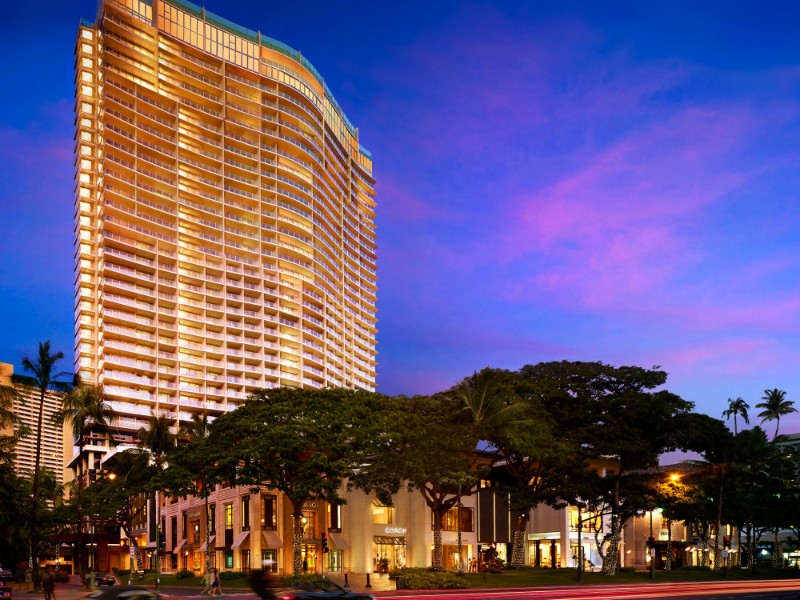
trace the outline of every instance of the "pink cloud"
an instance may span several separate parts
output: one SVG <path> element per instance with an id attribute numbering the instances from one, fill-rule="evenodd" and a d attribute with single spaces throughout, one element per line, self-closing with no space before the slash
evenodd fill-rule
<path id="1" fill-rule="evenodd" d="M 705 250 L 689 233 L 700 230 L 705 210 L 747 180 L 748 174 L 723 168 L 725 153 L 747 130 L 751 120 L 746 113 L 736 112 L 687 110 L 659 123 L 642 128 L 587 159 L 581 168 L 544 189 L 520 195 L 508 203 L 502 217 L 506 224 L 493 256 L 506 263 L 529 260 L 533 255 L 547 259 L 543 267 L 539 262 L 522 285 L 512 288 L 512 295 L 524 295 L 526 290 L 542 287 L 554 290 L 570 285 L 586 305 L 615 304 L 666 286 L 669 281 L 701 258 Z"/>

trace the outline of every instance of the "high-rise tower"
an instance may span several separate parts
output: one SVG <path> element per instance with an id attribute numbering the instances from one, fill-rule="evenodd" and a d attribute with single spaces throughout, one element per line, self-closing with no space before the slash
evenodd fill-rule
<path id="1" fill-rule="evenodd" d="M 83 380 L 104 385 L 121 431 L 135 432 L 155 411 L 184 422 L 200 411 L 213 415 L 236 408 L 255 389 L 279 386 L 375 388 L 376 247 L 372 158 L 318 72 L 300 53 L 277 41 L 234 24 L 184 0 L 104 0 L 94 24 L 82 21 L 76 46 L 76 294 L 75 298 L 76 368 Z"/>

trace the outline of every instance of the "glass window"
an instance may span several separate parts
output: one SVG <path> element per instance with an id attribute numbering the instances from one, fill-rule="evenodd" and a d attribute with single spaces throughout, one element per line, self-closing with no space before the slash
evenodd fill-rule
<path id="1" fill-rule="evenodd" d="M 379 500 L 375 499 L 372 506 L 372 522 L 376 524 L 392 524 L 394 508 L 392 507 L 383 505 Z"/>
<path id="2" fill-rule="evenodd" d="M 246 530 L 250 528 L 250 496 L 243 496 L 242 499 L 241 511 L 242 513 L 242 530 Z"/>
<path id="3" fill-rule="evenodd" d="M 234 518 L 233 517 L 233 504 L 225 504 L 224 507 L 225 529 L 229 530 L 233 529 Z"/>
<path id="4" fill-rule="evenodd" d="M 458 507 L 453 507 L 443 516 L 442 523 L 442 531 L 458 531 L 459 527 L 459 511 Z M 466 532 L 473 532 L 473 527 L 472 508 L 468 507 L 463 507 L 460 509 L 461 523 L 461 531 Z"/>
<path id="5" fill-rule="evenodd" d="M 328 503 L 329 523 L 329 527 L 331 531 L 341 532 L 341 505 L 336 503 Z"/>
<path id="6" fill-rule="evenodd" d="M 264 565 L 264 569 L 276 573 L 278 572 L 278 550 L 272 550 L 268 549 L 266 550 L 262 550 L 262 565 Z M 271 562 L 265 562 L 267 561 L 273 561 Z"/>
<path id="7" fill-rule="evenodd" d="M 277 530 L 277 497 L 273 495 L 262 495 L 261 520 L 261 528 L 267 530 Z"/>

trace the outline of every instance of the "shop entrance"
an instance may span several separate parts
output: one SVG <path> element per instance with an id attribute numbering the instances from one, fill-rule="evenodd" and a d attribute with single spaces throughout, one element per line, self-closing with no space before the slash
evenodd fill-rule
<path id="1" fill-rule="evenodd" d="M 387 573 L 391 570 L 402 568 L 406 566 L 406 541 L 405 537 L 380 536 L 375 536 L 373 548 L 373 571 L 379 573 Z"/>

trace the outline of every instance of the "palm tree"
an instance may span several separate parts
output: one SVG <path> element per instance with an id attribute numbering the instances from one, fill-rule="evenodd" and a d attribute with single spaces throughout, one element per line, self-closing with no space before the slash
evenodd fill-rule
<path id="1" fill-rule="evenodd" d="M 139 447 L 149 452 L 155 465 L 157 473 L 152 490 L 154 494 L 156 535 L 156 591 L 158 591 L 160 583 L 160 566 L 158 556 L 160 541 L 160 521 L 159 506 L 160 502 L 158 496 L 159 487 L 158 474 L 163 468 L 167 454 L 175 447 L 177 437 L 171 431 L 172 422 L 169 417 L 161 415 L 154 416 L 147 428 L 143 427 L 138 430 Z"/>
<path id="2" fill-rule="evenodd" d="M 190 444 L 207 438 L 210 432 L 209 428 L 210 424 L 207 414 L 205 412 L 201 415 L 193 414 L 191 423 L 182 425 L 179 430 L 179 438 L 183 438 Z M 208 521 L 209 517 L 209 499 L 210 491 L 208 487 L 207 474 L 202 466 L 209 463 L 204 461 L 197 473 L 197 478 L 200 489 L 200 493 L 204 498 L 205 503 L 206 535 L 206 574 L 210 573 L 211 565 L 210 529 Z"/>
<path id="3" fill-rule="evenodd" d="M 749 420 L 748 409 L 750 409 L 750 405 L 743 399 L 741 397 L 734 399 L 728 398 L 728 409 L 722 412 L 722 416 L 729 420 L 732 416 L 734 420 L 734 435 L 738 435 L 737 415 L 741 415 L 745 423 L 750 424 Z"/>
<path id="4" fill-rule="evenodd" d="M 65 391 L 69 390 L 70 384 L 60 380 L 69 373 L 54 373 L 55 365 L 64 356 L 62 352 L 51 353 L 50 341 L 39 343 L 37 356 L 35 360 L 27 357 L 23 358 L 22 365 L 25 371 L 32 375 L 12 375 L 12 381 L 33 389 L 37 390 L 39 394 L 39 408 L 37 421 L 35 458 L 34 467 L 31 512 L 31 524 L 29 560 L 29 569 L 38 571 L 38 562 L 33 560 L 34 549 L 38 541 L 36 532 L 38 515 L 37 511 L 38 505 L 42 433 L 42 426 L 44 407 L 44 401 L 48 390 Z M 34 581 L 39 579 L 35 576 Z"/>
<path id="5" fill-rule="evenodd" d="M 771 390 L 764 390 L 763 402 L 756 405 L 756 408 L 760 408 L 764 409 L 758 416 L 762 419 L 762 423 L 775 420 L 776 422 L 776 428 L 773 440 L 777 437 L 779 429 L 780 417 L 784 416 L 798 411 L 794 406 L 794 402 L 786 399 L 786 392 L 776 388 Z"/>
<path id="6" fill-rule="evenodd" d="M 4 428 L 8 425 L 17 424 L 19 420 L 14 411 L 14 401 L 22 398 L 13 386 L 7 385 L 0 385 L 0 429 Z"/>
<path id="7" fill-rule="evenodd" d="M 71 425 L 73 439 L 77 439 L 79 451 L 78 458 L 77 491 L 79 511 L 81 506 L 82 491 L 85 484 L 83 469 L 83 453 L 88 432 L 97 432 L 114 442 L 110 435 L 110 423 L 114 416 L 114 412 L 107 403 L 102 388 L 83 384 L 76 376 L 74 388 L 62 399 L 61 409 L 53 415 L 53 421 L 56 425 L 61 426 L 68 421 Z M 83 563 L 79 553 L 78 562 L 81 581 L 84 581 Z M 83 531 L 83 519 L 79 518 L 80 533 Z M 77 547 L 80 554 L 81 543 Z"/>

